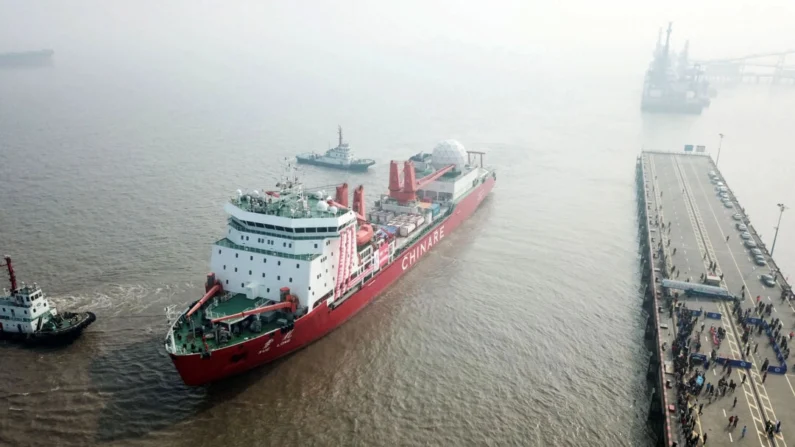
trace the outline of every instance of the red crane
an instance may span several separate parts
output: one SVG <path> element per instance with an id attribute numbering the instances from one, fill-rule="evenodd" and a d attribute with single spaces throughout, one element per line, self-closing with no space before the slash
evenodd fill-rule
<path id="1" fill-rule="evenodd" d="M 404 172 L 402 184 L 400 180 L 398 162 L 390 161 L 390 184 L 389 189 L 391 197 L 401 203 L 405 203 L 416 200 L 416 192 L 428 184 L 438 179 L 456 167 L 452 164 L 444 167 L 429 175 L 418 180 L 415 180 L 415 172 L 413 162 L 409 161 L 404 161 Z"/>
<path id="2" fill-rule="evenodd" d="M 11 285 L 11 292 L 14 293 L 17 289 L 17 284 L 15 274 L 10 256 L 5 256 L 4 258 L 6 262 L 5 266 L 7 267 L 8 272 Z"/>
<path id="3" fill-rule="evenodd" d="M 291 295 L 287 295 L 287 301 L 242 312 L 213 319 L 210 321 L 214 324 L 228 320 L 241 318 L 266 312 L 282 309 L 289 309 L 293 314 L 296 310 L 297 305 L 295 298 Z"/>

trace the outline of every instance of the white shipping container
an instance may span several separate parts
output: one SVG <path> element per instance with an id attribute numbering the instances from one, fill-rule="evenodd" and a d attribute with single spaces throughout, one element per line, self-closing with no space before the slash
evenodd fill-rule
<path id="1" fill-rule="evenodd" d="M 403 237 L 405 237 L 409 234 L 408 227 L 404 225 L 399 227 L 399 235 Z"/>

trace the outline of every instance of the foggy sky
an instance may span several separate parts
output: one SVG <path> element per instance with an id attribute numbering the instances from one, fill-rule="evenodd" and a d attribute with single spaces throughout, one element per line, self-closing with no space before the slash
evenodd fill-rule
<path id="1" fill-rule="evenodd" d="M 725 57 L 757 52 L 795 48 L 795 2 L 784 0 L 757 2 L 721 1 L 569 1 L 563 2 L 499 1 L 493 2 L 408 0 L 399 2 L 353 1 L 137 1 L 133 2 L 0 0 L 0 51 L 53 48 L 56 52 L 103 60 L 168 57 L 179 54 L 194 57 L 210 54 L 242 55 L 257 60 L 310 67 L 338 61 L 400 69 L 401 58 L 425 58 L 431 61 L 446 57 L 471 64 L 496 62 L 498 68 L 524 70 L 578 67 L 600 70 L 618 66 L 638 72 L 645 70 L 658 29 L 674 21 L 674 44 L 677 49 L 689 38 L 692 55 L 697 58 Z"/>

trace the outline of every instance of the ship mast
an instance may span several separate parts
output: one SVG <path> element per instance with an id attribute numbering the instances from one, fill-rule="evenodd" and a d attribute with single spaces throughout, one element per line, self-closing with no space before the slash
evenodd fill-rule
<path id="1" fill-rule="evenodd" d="M 338 124 L 338 132 L 339 140 L 338 147 L 342 146 L 343 142 L 342 128 Z"/>

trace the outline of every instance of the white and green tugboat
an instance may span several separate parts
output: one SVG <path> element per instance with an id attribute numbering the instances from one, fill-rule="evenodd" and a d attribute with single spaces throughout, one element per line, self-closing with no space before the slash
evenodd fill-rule
<path id="1" fill-rule="evenodd" d="M 356 159 L 348 143 L 343 142 L 342 128 L 338 127 L 339 142 L 337 147 L 330 149 L 324 154 L 310 153 L 300 154 L 296 157 L 298 162 L 301 163 L 333 168 L 354 171 L 365 171 L 371 166 L 375 164 L 375 161 L 371 159 Z"/>
<path id="2" fill-rule="evenodd" d="M 55 307 L 50 304 L 40 287 L 35 283 L 31 285 L 23 283 L 18 287 L 10 256 L 5 256 L 5 264 L 7 268 L 11 285 L 11 290 L 4 290 L 0 298 L 0 338 L 8 338 L 33 343 L 57 343 L 71 340 L 79 336 L 83 329 L 95 321 L 96 317 L 94 313 L 88 312 L 77 313 L 69 312 L 58 313 Z"/>

